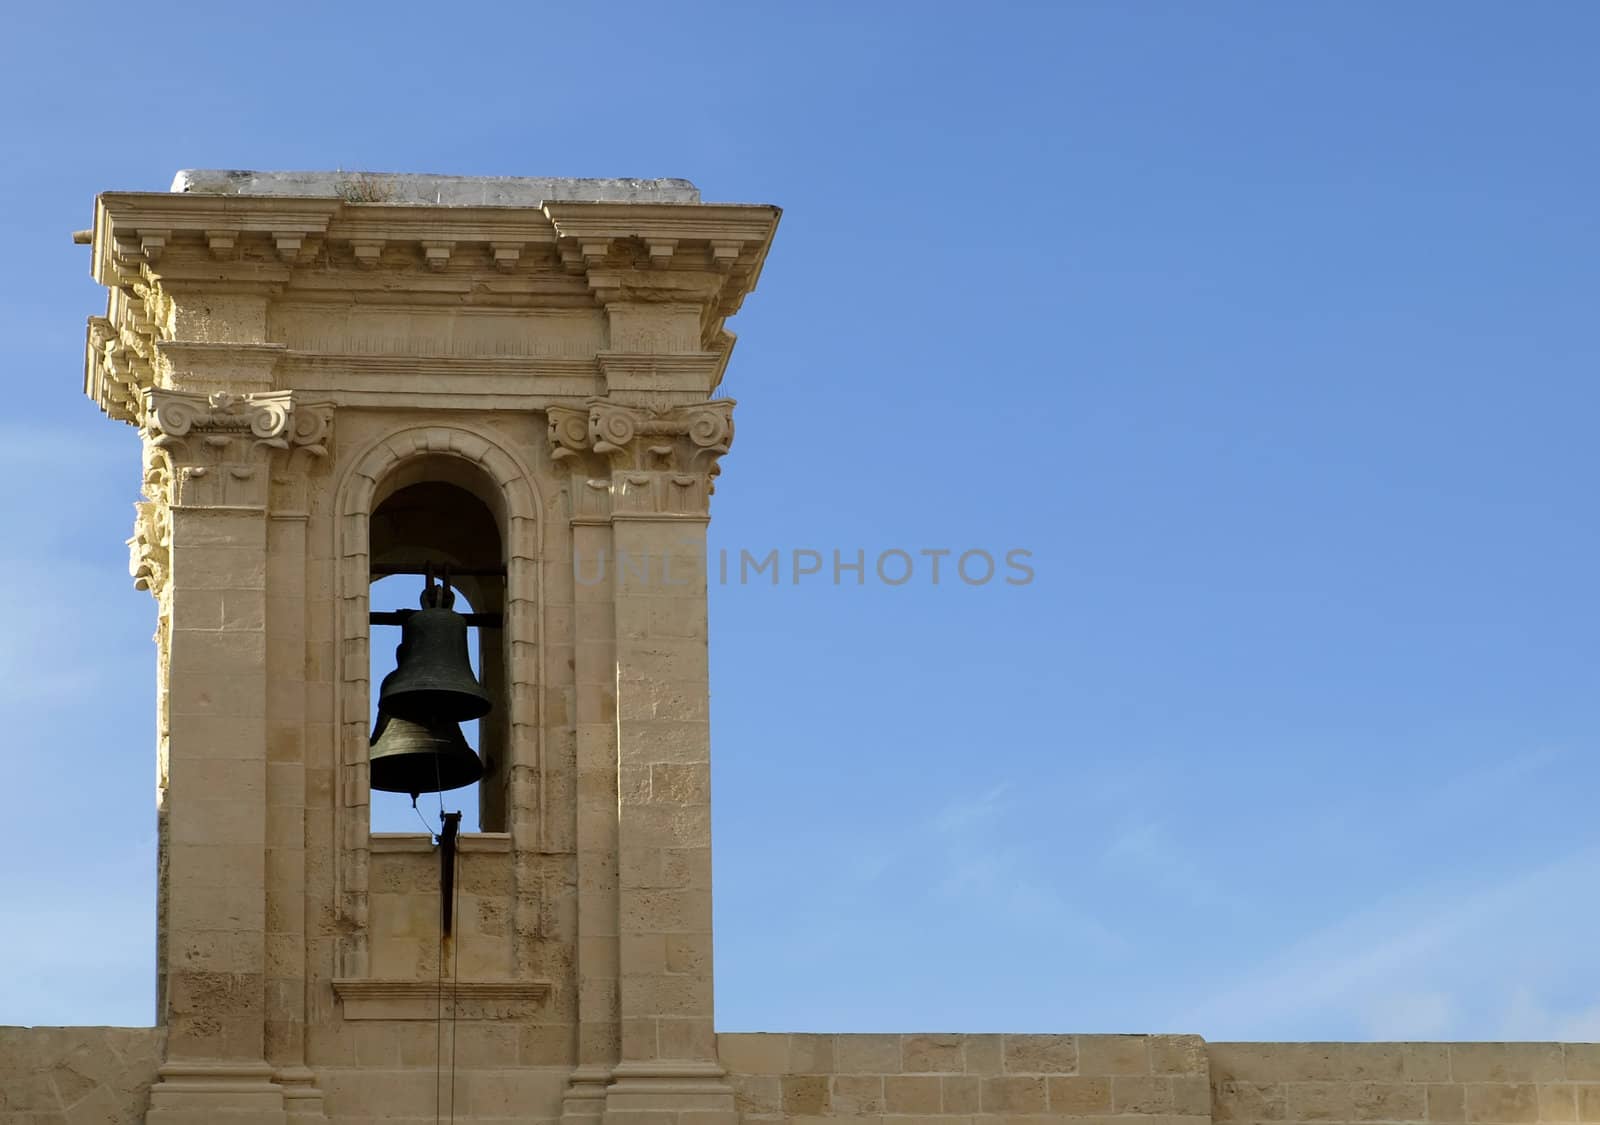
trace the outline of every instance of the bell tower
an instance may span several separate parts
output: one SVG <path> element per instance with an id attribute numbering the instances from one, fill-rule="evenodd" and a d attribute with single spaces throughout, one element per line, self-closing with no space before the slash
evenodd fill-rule
<path id="1" fill-rule="evenodd" d="M 713 1034 L 705 528 L 716 473 L 733 437 L 733 402 L 717 394 L 735 340 L 723 325 L 755 285 L 780 214 L 772 206 L 704 203 L 684 180 L 548 180 L 185 171 L 169 193 L 105 193 L 96 202 L 91 269 L 110 294 L 107 315 L 89 320 L 86 391 L 112 419 L 140 429 L 145 482 L 130 546 L 135 583 L 157 599 L 159 882 L 158 1005 L 165 1052 L 146 1118 L 153 1125 L 431 1119 L 734 1125 L 737 1115 Z M 416 772 L 372 767 L 374 706 L 395 642 L 421 620 L 373 600 L 372 582 L 390 575 L 461 594 L 486 701 L 470 750 L 481 762 L 476 831 L 373 832 L 374 784 L 411 787 Z M 440 798 L 417 806 L 437 821 Z"/>

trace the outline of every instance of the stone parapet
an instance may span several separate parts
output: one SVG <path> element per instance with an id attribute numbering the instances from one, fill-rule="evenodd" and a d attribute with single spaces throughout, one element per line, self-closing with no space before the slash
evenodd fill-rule
<path id="1" fill-rule="evenodd" d="M 0 1125 L 75 1125 L 79 1123 L 118 1125 L 143 1121 L 148 1095 L 159 1065 L 164 1033 L 154 1028 L 69 1027 L 0 1027 Z"/>
<path id="2" fill-rule="evenodd" d="M 1197 1036 L 884 1034 L 721 1034 L 717 1044 L 743 1119 L 750 1122 L 870 1121 L 879 1125 L 909 1125 L 934 1121 L 950 1125 L 1042 1124 L 1047 1121 L 1148 1123 L 1200 1125 L 1211 1117 L 1211 1093 L 1204 1042 Z"/>
<path id="3" fill-rule="evenodd" d="M 1444 1125 L 1525 1125 L 1600 1121 L 1600 1044 L 1474 1042 L 1470 1043 L 1219 1043 L 1209 1045 L 1215 1119 L 1220 1122 L 1437 1123 Z"/>
<path id="4" fill-rule="evenodd" d="M 1200 1125 L 1205 1122 L 1286 1125 L 1579 1125 L 1600 1121 L 1600 1043 L 1213 1043 L 1188 1035 L 749 1034 L 719 1034 L 716 1047 L 741 1120 L 749 1123 L 869 1122 L 875 1125 Z M 369 1024 L 342 1037 L 344 1050 L 318 1071 L 328 1121 L 345 1125 L 431 1119 L 436 1101 L 459 1122 L 491 1125 L 558 1120 L 570 1070 L 545 1064 L 561 1031 L 509 1028 L 473 1021 L 456 1029 L 459 1065 L 451 1076 L 447 1027 L 444 1068 L 439 1067 L 437 1031 L 427 1023 Z M 0 1028 L 0 1125 L 133 1125 L 144 1120 L 149 1089 L 155 1083 L 164 1033 L 154 1028 Z"/>

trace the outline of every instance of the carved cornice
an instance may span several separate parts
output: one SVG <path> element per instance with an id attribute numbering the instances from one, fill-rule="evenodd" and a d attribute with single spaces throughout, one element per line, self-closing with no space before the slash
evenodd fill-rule
<path id="1" fill-rule="evenodd" d="M 572 467 L 572 518 L 580 521 L 630 515 L 705 515 L 722 454 L 727 453 L 734 435 L 732 399 L 658 409 L 624 405 L 598 398 L 590 400 L 584 409 L 555 405 L 547 407 L 548 435 L 552 460 Z"/>
<path id="2" fill-rule="evenodd" d="M 158 386 L 197 391 L 263 392 L 309 370 L 312 383 L 331 384 L 381 368 L 426 368 L 433 359 L 407 356 L 331 357 L 254 338 L 260 326 L 241 321 L 228 344 L 172 339 L 174 333 L 188 336 L 208 294 L 225 293 L 271 302 L 287 287 L 309 302 L 371 293 L 402 306 L 467 301 L 488 308 L 578 308 L 595 302 L 607 308 L 612 351 L 568 357 L 475 356 L 442 360 L 489 380 L 508 375 L 561 376 L 563 386 L 538 388 L 555 396 L 610 391 L 710 393 L 720 380 L 733 339 L 721 326 L 758 280 L 781 212 L 765 205 L 635 202 L 550 201 L 540 206 L 436 206 L 323 198 L 179 193 L 105 193 L 96 200 L 92 272 L 111 292 L 107 313 L 90 321 L 86 339 L 85 390 L 111 418 L 140 425 L 145 394 Z M 360 392 L 388 395 L 399 390 L 391 381 Z M 500 394 L 503 388 L 485 385 L 473 393 Z"/>
<path id="3" fill-rule="evenodd" d="M 112 419 L 138 424 L 138 402 L 142 391 L 154 385 L 157 339 L 171 302 L 158 286 L 139 275 L 120 283 L 110 291 L 106 316 L 88 319 L 85 367 L 85 390 Z"/>
<path id="4" fill-rule="evenodd" d="M 775 207 L 755 204 L 643 205 L 596 201 L 551 201 L 543 206 L 557 237 L 557 250 L 568 272 L 585 274 L 599 301 L 683 299 L 668 278 L 684 269 L 706 273 L 712 324 L 708 324 L 707 345 L 714 339 L 723 319 L 736 313 L 744 297 L 756 286 L 782 211 Z"/>
<path id="5" fill-rule="evenodd" d="M 326 457 L 333 410 L 323 404 L 300 404 L 292 391 L 263 392 L 239 395 L 227 392 L 197 393 L 155 389 L 144 392 L 143 427 L 148 444 L 163 452 L 171 466 L 170 504 L 181 507 L 266 507 L 268 479 L 267 458 L 274 451 L 302 451 L 315 458 Z"/>
<path id="6" fill-rule="evenodd" d="M 598 302 L 694 300 L 708 309 L 702 347 L 714 351 L 722 319 L 733 314 L 757 282 L 781 212 L 767 205 L 624 202 L 547 201 L 542 207 L 444 206 L 351 202 L 336 198 L 221 195 L 198 193 L 105 193 L 97 199 L 92 271 L 99 283 L 114 288 L 181 280 L 213 287 L 232 284 L 281 285 L 303 267 L 412 269 L 451 274 L 512 274 L 560 269 L 584 277 Z"/>

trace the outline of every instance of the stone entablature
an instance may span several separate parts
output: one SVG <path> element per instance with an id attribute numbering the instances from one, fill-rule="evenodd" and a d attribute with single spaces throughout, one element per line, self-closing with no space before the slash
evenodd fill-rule
<path id="1" fill-rule="evenodd" d="M 437 206 L 277 196 L 109 192 L 98 198 L 92 244 L 94 276 L 111 290 L 107 314 L 89 321 L 85 389 L 113 419 L 141 423 L 143 393 L 154 388 L 209 390 L 327 390 L 339 402 L 438 395 L 429 379 L 449 379 L 455 396 L 488 396 L 525 406 L 618 391 L 707 397 L 721 380 L 734 339 L 722 327 L 757 281 L 777 219 L 777 209 L 758 205 L 552 200 L 535 207 Z"/>

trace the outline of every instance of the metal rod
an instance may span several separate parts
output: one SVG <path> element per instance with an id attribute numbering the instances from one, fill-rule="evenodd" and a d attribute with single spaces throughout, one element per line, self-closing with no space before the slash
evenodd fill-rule
<path id="1" fill-rule="evenodd" d="M 373 576 L 410 575 L 425 575 L 428 571 L 428 564 L 372 564 L 369 571 Z M 507 569 L 504 564 L 495 566 L 465 567 L 448 567 L 450 577 L 506 577 Z M 433 564 L 437 570 L 440 564 Z"/>
<path id="2" fill-rule="evenodd" d="M 403 625 L 410 616 L 419 611 L 410 609 L 403 609 L 394 611 L 374 611 L 369 613 L 369 625 Z M 503 615 L 496 613 L 474 613 L 461 614 L 469 627 L 492 628 L 503 628 Z"/>

